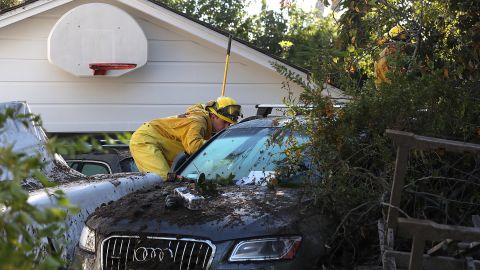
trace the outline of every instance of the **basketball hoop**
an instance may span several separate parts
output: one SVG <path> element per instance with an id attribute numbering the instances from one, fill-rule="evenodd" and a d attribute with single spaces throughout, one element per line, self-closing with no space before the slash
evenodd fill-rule
<path id="1" fill-rule="evenodd" d="M 138 65 L 137 64 L 129 63 L 91 63 L 93 64 L 89 64 L 89 68 L 93 70 L 93 75 L 106 75 L 107 71 L 112 70 L 129 70 L 134 68 Z"/>

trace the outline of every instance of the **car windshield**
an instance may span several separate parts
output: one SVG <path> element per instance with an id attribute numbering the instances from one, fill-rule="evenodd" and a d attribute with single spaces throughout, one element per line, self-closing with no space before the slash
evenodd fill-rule
<path id="1" fill-rule="evenodd" d="M 234 128 L 225 131 L 216 138 L 206 147 L 199 152 L 180 173 L 182 177 L 195 180 L 203 172 L 207 180 L 225 181 L 229 183 L 233 182 L 237 184 L 264 184 L 271 178 L 279 178 L 275 174 L 280 168 L 285 165 L 287 156 L 285 150 L 294 145 L 299 146 L 304 144 L 309 140 L 306 136 L 299 134 L 289 134 L 285 129 L 279 128 Z M 304 155 L 301 156 L 303 166 L 297 166 L 296 175 L 295 179 L 299 179 L 298 174 L 308 167 Z"/>

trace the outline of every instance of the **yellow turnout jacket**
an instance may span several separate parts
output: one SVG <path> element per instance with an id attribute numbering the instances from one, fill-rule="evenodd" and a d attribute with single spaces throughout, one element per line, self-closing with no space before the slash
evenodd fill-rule
<path id="1" fill-rule="evenodd" d="M 387 76 L 386 75 L 389 69 L 387 58 L 390 55 L 396 52 L 396 47 L 393 45 L 389 45 L 388 47 L 384 48 L 380 54 L 378 60 L 374 62 L 375 77 L 376 77 L 375 81 L 374 82 L 377 88 L 379 87 L 382 82 L 384 82 L 390 84 L 391 80 L 387 78 Z"/>
<path id="2" fill-rule="evenodd" d="M 185 114 L 166 118 L 159 118 L 145 123 L 136 130 L 132 136 L 130 143 L 130 150 L 132 155 L 139 170 L 143 172 L 153 172 L 158 174 L 165 180 L 167 174 L 174 159 L 178 153 L 184 151 L 188 154 L 192 154 L 200 148 L 206 140 L 212 136 L 212 123 L 208 113 L 201 104 L 196 104 L 188 108 Z"/>

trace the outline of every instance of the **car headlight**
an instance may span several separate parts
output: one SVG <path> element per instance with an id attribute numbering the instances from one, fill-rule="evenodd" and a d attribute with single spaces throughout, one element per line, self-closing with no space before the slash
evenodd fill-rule
<path id="1" fill-rule="evenodd" d="M 91 229 L 87 226 L 84 226 L 82 230 L 81 235 L 79 241 L 79 247 L 84 250 L 94 253 L 96 249 L 95 244 L 95 237 L 96 239 L 95 231 Z"/>
<path id="2" fill-rule="evenodd" d="M 302 239 L 300 236 L 292 236 L 290 237 L 284 237 L 266 238 L 247 240 L 239 242 L 235 247 L 229 259 L 230 262 L 243 261 L 259 261 L 270 260 L 291 259 L 295 258 L 295 254 L 299 247 Z"/>

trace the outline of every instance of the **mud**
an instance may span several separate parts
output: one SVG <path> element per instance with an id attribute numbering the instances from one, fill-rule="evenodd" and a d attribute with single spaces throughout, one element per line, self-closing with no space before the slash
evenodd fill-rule
<path id="1" fill-rule="evenodd" d="M 127 177 L 134 178 L 132 177 L 142 175 L 139 173 L 128 173 L 106 174 L 102 174 L 91 176 L 87 176 L 80 173 L 72 169 L 66 165 L 54 159 L 53 162 L 48 169 L 44 173 L 47 178 L 52 182 L 58 185 L 67 186 L 71 183 L 75 183 L 77 185 L 83 183 L 87 183 L 98 182 L 106 180 L 110 180 L 113 185 L 117 186 L 121 183 L 117 179 L 124 178 L 129 178 Z M 32 178 L 26 178 L 22 183 L 22 187 L 29 192 L 44 188 L 44 187 L 39 180 Z"/>
<path id="2" fill-rule="evenodd" d="M 173 209 L 165 207 L 165 200 L 166 196 L 173 193 L 173 189 L 182 185 L 179 184 L 166 183 L 164 186 L 156 186 L 134 192 L 114 202 L 103 205 L 96 210 L 95 216 L 103 218 L 109 218 L 115 223 L 120 221 L 129 223 L 138 222 L 158 222 L 163 221 L 180 226 L 187 225 L 202 224 L 210 222 L 222 222 L 224 226 L 235 226 L 240 225 L 247 219 L 256 219 L 264 215 L 276 216 L 280 219 L 282 215 L 300 211 L 301 201 L 301 190 L 285 189 L 270 190 L 266 187 L 252 186 L 232 186 L 219 188 L 219 194 L 215 196 L 206 197 L 205 206 L 202 210 L 190 210 L 182 206 Z"/>

